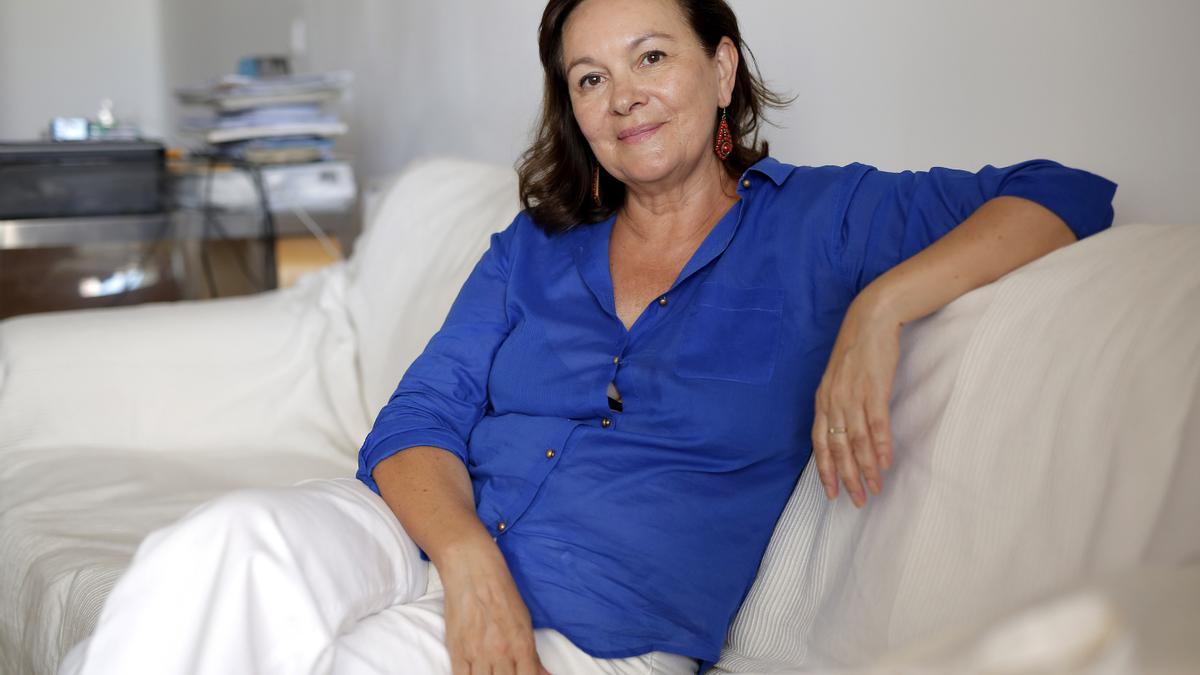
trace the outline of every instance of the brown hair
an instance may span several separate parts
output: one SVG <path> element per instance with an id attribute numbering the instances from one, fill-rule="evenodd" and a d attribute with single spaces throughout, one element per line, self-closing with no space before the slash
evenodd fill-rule
<path id="1" fill-rule="evenodd" d="M 592 223 L 604 220 L 623 204 L 625 193 L 624 185 L 601 170 L 601 206 L 597 207 L 591 197 L 592 170 L 597 162 L 574 118 L 562 56 L 562 32 L 568 17 L 583 0 L 550 0 L 545 8 L 539 30 L 539 48 L 545 79 L 542 107 L 534 141 L 518 162 L 520 202 L 539 226 L 551 233 L 567 230 L 580 223 Z M 735 15 L 725 0 L 676 0 L 702 46 L 711 58 L 723 37 L 728 37 L 737 49 L 739 58 L 731 102 L 725 111 L 734 139 L 734 149 L 723 165 L 731 177 L 737 178 L 749 167 L 768 154 L 768 143 L 757 139 L 765 108 L 782 108 L 791 102 L 767 88 L 757 70 L 744 56 L 753 54 L 743 42 Z M 720 113 L 714 112 L 714 129 Z"/>

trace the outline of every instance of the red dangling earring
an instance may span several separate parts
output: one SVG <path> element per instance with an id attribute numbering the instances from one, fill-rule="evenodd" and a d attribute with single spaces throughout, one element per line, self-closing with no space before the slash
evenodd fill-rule
<path id="1" fill-rule="evenodd" d="M 733 141 L 726 115 L 726 110 L 722 107 L 722 116 L 717 130 L 716 139 L 714 150 L 718 157 L 723 161 L 729 157 L 733 150 Z"/>
<path id="2" fill-rule="evenodd" d="M 600 196 L 600 168 L 598 164 L 593 167 L 592 186 L 592 198 L 594 203 L 597 208 L 602 208 L 603 205 Z"/>

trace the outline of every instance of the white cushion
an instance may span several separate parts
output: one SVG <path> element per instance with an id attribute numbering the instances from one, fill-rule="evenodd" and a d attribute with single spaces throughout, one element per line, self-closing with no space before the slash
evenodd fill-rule
<path id="1" fill-rule="evenodd" d="M 347 295 L 348 309 L 358 340 L 363 403 L 371 422 L 389 398 L 405 371 L 439 328 L 465 280 L 489 244 L 489 235 L 507 227 L 518 212 L 516 173 L 510 168 L 461 160 L 440 159 L 417 163 L 405 171 L 377 209 L 377 217 L 359 240 L 350 267 L 350 283 Z"/>
<path id="2" fill-rule="evenodd" d="M 964 622 L 985 622 L 1078 579 L 1152 563 L 1172 564 L 1200 557 L 1200 530 L 1193 519 L 1200 510 L 1200 399 L 1200 321 L 1196 321 L 1200 288 L 1200 226 L 1121 226 L 1055 252 L 961 299 L 905 330 L 893 401 L 894 465 L 885 476 L 885 492 L 859 511 L 843 496 L 829 505 L 814 470 L 805 472 L 776 529 L 754 585 L 730 630 L 718 672 L 768 672 L 864 665 L 893 648 Z"/>
<path id="3" fill-rule="evenodd" d="M 339 264 L 305 277 L 294 287 L 250 296 L 27 315 L 0 321 L 0 453 L 10 448 L 60 447 L 141 450 L 154 453 L 288 448 L 294 452 L 353 454 L 361 441 L 365 420 L 355 368 L 356 340 L 345 309 L 345 267 Z"/>

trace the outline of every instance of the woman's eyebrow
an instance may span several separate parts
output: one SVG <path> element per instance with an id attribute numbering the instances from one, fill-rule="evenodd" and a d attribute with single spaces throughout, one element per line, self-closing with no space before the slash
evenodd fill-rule
<path id="1" fill-rule="evenodd" d="M 628 49 L 633 50 L 646 41 L 657 38 L 673 41 L 674 37 L 670 34 L 659 32 L 650 32 L 632 39 L 629 43 Z M 571 61 L 567 66 L 565 72 L 569 72 L 578 65 L 585 64 L 596 65 L 597 63 L 591 56 L 581 56 Z"/>
<path id="2" fill-rule="evenodd" d="M 674 37 L 669 34 L 658 32 L 650 32 L 632 40 L 629 45 L 629 49 L 634 49 L 642 43 L 651 39 L 658 38 L 669 40 L 674 40 Z"/>

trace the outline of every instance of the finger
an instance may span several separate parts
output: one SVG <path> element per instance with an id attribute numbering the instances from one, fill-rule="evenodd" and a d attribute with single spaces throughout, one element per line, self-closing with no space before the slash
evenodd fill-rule
<path id="1" fill-rule="evenodd" d="M 536 675 L 540 665 L 537 659 L 536 648 L 531 645 L 517 656 L 515 663 L 515 675 Z"/>
<path id="2" fill-rule="evenodd" d="M 860 474 L 848 441 L 848 429 L 844 414 L 835 408 L 830 415 L 831 427 L 847 430 L 847 433 L 829 434 L 829 446 L 843 484 L 855 505 L 861 507 L 865 502 Z"/>
<path id="3" fill-rule="evenodd" d="M 868 399 L 866 412 L 869 430 L 874 444 L 879 466 L 884 470 L 889 469 L 891 465 L 893 448 L 890 424 L 890 416 L 888 404 L 889 396 L 883 387 L 876 389 Z"/>
<path id="4" fill-rule="evenodd" d="M 540 675 L 547 671 L 542 665 L 535 646 L 522 658 L 518 660 L 516 671 L 517 675 Z"/>
<path id="5" fill-rule="evenodd" d="M 513 659 L 505 657 L 497 657 L 497 660 L 493 663 L 491 671 L 494 675 L 515 675 L 516 671 L 516 665 Z"/>
<path id="6" fill-rule="evenodd" d="M 861 404 L 851 408 L 848 412 L 847 419 L 850 444 L 856 462 L 869 491 L 873 495 L 878 495 L 882 487 L 882 481 L 877 464 L 877 460 L 867 421 L 867 417 Z"/>
<path id="7" fill-rule="evenodd" d="M 542 670 L 541 665 L 538 659 L 535 651 L 531 654 L 526 654 L 524 657 L 517 660 L 515 669 L 516 675 L 537 675 Z"/>
<path id="8" fill-rule="evenodd" d="M 470 666 L 461 654 L 452 651 L 450 654 L 451 669 L 452 675 L 470 675 Z"/>
<path id="9" fill-rule="evenodd" d="M 829 426 L 826 414 L 822 411 L 818 411 L 815 415 L 811 434 L 812 438 L 814 459 L 817 466 L 820 479 L 828 499 L 836 499 L 838 479 L 836 468 L 828 443 L 829 431 Z"/>
<path id="10" fill-rule="evenodd" d="M 550 675 L 549 671 L 544 667 L 540 659 L 540 656 L 536 649 L 536 640 L 532 652 L 533 662 L 536 669 L 537 675 Z"/>
<path id="11" fill-rule="evenodd" d="M 530 639 L 523 647 L 516 650 L 513 660 L 513 671 L 514 675 L 536 675 L 540 664 L 538 660 L 536 648 L 535 644 L 533 640 L 532 631 L 529 635 Z"/>
<path id="12" fill-rule="evenodd" d="M 515 675 L 514 655 L 508 647 L 513 643 L 501 638 L 501 630 L 492 630 L 482 644 L 482 656 L 477 661 L 487 664 L 485 672 L 491 675 Z"/>

